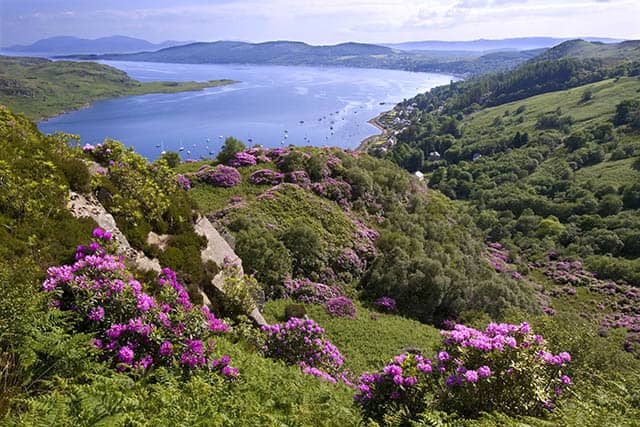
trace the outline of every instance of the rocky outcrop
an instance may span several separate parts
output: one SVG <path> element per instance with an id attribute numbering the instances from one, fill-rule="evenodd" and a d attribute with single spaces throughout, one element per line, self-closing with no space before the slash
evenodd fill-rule
<path id="1" fill-rule="evenodd" d="M 159 273 L 161 271 L 161 267 L 157 259 L 150 259 L 144 253 L 133 248 L 124 235 L 118 228 L 114 218 L 93 195 L 85 195 L 70 191 L 67 207 L 75 217 L 82 218 L 92 218 L 98 225 L 98 226 L 111 233 L 117 243 L 117 250 L 118 254 L 123 255 L 128 262 L 133 264 L 137 269 L 145 271 L 155 271 Z"/>
<path id="2" fill-rule="evenodd" d="M 85 195 L 70 191 L 67 207 L 76 218 L 91 218 L 102 228 L 112 234 L 117 244 L 119 254 L 124 256 L 126 260 L 140 270 L 160 272 L 162 267 L 157 259 L 150 259 L 142 252 L 132 247 L 125 236 L 118 228 L 114 218 L 93 195 Z M 242 274 L 242 262 L 227 242 L 213 226 L 206 217 L 199 216 L 194 225 L 195 232 L 207 239 L 207 246 L 201 252 L 202 263 L 213 261 L 221 270 L 226 263 L 233 263 L 239 266 Z M 148 237 L 148 243 L 155 244 L 162 249 L 166 248 L 170 235 L 161 235 L 151 232 Z M 224 271 L 220 271 L 212 280 L 212 284 L 224 299 Z M 265 325 L 266 321 L 258 309 L 254 309 L 248 316 L 258 325 Z M 211 305 L 210 296 L 201 290 L 204 304 Z"/>
<path id="3" fill-rule="evenodd" d="M 227 242 L 206 217 L 199 216 L 194 225 L 195 232 L 207 239 L 207 247 L 201 251 L 201 256 L 203 263 L 210 261 L 221 267 L 228 263 L 236 264 L 240 268 L 240 272 L 243 273 L 242 266 L 242 261 Z M 212 284 L 221 295 L 225 293 L 223 285 L 224 281 L 224 271 L 220 271 L 212 280 Z M 260 311 L 256 308 L 248 315 L 256 324 L 261 326 L 267 324 Z"/>

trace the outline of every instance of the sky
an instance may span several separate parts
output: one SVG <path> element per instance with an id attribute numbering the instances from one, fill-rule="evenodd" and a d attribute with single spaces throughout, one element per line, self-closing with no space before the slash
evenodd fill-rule
<path id="1" fill-rule="evenodd" d="M 380 43 L 426 40 L 471 40 L 481 38 L 491 39 L 532 36 L 573 37 L 587 36 L 640 39 L 640 0 L 342 0 L 41 0 L 0 0 L 0 46 L 31 43 L 39 39 L 59 35 L 95 38 L 113 35 L 124 35 L 158 42 L 166 40 L 193 41 L 238 40 L 255 42 L 271 40 L 299 40 L 314 44 L 330 44 L 348 41 Z"/>

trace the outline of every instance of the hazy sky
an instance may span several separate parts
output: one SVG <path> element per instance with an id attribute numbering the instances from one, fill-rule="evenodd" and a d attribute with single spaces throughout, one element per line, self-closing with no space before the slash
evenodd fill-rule
<path id="1" fill-rule="evenodd" d="M 300 40 L 316 44 L 349 41 L 374 42 L 393 42 L 415 40 L 461 40 L 526 36 L 556 36 L 561 37 L 592 36 L 640 39 L 640 0 L 319 0 L 30 0 L 0 0 L 0 46 L 32 42 L 38 39 L 58 35 L 69 35 L 92 38 L 118 34 L 142 38 L 156 42 L 169 39 L 211 41 L 220 39 L 254 41 L 277 40 Z"/>

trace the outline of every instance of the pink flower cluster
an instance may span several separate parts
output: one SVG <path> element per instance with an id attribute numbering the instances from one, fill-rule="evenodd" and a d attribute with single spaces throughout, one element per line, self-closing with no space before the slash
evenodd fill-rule
<path id="1" fill-rule="evenodd" d="M 374 304 L 381 310 L 390 312 L 395 310 L 396 306 L 396 300 L 390 297 L 384 296 L 377 299 Z"/>
<path id="2" fill-rule="evenodd" d="M 533 334 L 529 325 L 525 322 L 519 325 L 490 323 L 483 332 L 463 325 L 455 325 L 452 330 L 441 330 L 442 348 L 430 360 L 419 354 L 402 354 L 394 358 L 378 372 L 362 374 L 354 400 L 368 417 L 380 419 L 390 411 L 418 413 L 426 408 L 425 398 L 429 397 L 444 410 L 454 410 L 461 414 L 475 415 L 483 411 L 489 412 L 495 410 L 511 413 L 536 415 L 553 406 L 564 390 L 573 381 L 563 371 L 571 360 L 570 353 L 564 352 L 555 355 L 547 351 L 544 340 L 541 336 Z"/>
<path id="3" fill-rule="evenodd" d="M 339 350 L 324 336 L 325 332 L 313 319 L 301 319 L 293 317 L 284 324 L 264 325 L 261 330 L 265 333 L 265 343 L 263 349 L 265 356 L 284 361 L 289 364 L 300 366 L 303 372 L 326 379 L 333 382 L 345 374 L 341 370 L 344 360 Z"/>
<path id="4" fill-rule="evenodd" d="M 189 179 L 182 174 L 177 174 L 176 177 L 176 183 L 180 189 L 185 190 L 185 191 L 191 189 L 191 183 Z"/>
<path id="5" fill-rule="evenodd" d="M 155 365 L 212 369 L 226 377 L 235 377 L 239 374 L 238 370 L 230 366 L 228 356 L 214 358 L 214 343 L 213 336 L 227 331 L 228 327 L 204 306 L 196 309 L 191 302 L 187 292 L 177 280 L 174 271 L 164 268 L 158 279 L 160 291 L 155 297 L 143 291 L 142 286 L 126 269 L 121 259 L 111 254 L 111 234 L 97 227 L 92 233 L 96 241 L 87 246 L 78 246 L 74 264 L 49 268 L 42 289 L 51 294 L 51 306 L 63 310 L 73 310 L 80 318 L 80 324 L 89 332 L 96 333 L 92 344 L 102 352 L 102 357 L 114 365 L 118 371 L 141 372 Z"/>
<path id="6" fill-rule="evenodd" d="M 356 317 L 356 308 L 353 302 L 350 298 L 343 296 L 332 298 L 325 302 L 325 308 L 330 315 L 335 317 L 350 318 L 352 319 Z"/>
<path id="7" fill-rule="evenodd" d="M 228 165 L 236 168 L 245 166 L 249 166 L 256 165 L 257 161 L 255 156 L 247 152 L 238 152 L 228 161 Z"/>
<path id="8" fill-rule="evenodd" d="M 321 304 L 333 298 L 339 297 L 342 294 L 338 288 L 319 283 L 313 282 L 307 278 L 297 279 L 292 279 L 290 278 L 284 281 L 286 296 L 295 300 L 295 301 L 310 304 Z"/>
<path id="9" fill-rule="evenodd" d="M 203 165 L 196 173 L 197 178 L 206 183 L 220 187 L 234 187 L 241 183 L 242 177 L 236 168 L 228 166 L 220 165 L 213 168 L 208 165 Z"/>
<path id="10" fill-rule="evenodd" d="M 252 173 L 249 177 L 249 183 L 257 185 L 275 185 L 282 182 L 285 177 L 283 173 L 278 172 L 268 169 L 262 169 Z"/>
<path id="11" fill-rule="evenodd" d="M 521 273 L 514 269 L 510 261 L 510 255 L 508 250 L 499 243 L 489 243 L 487 250 L 483 254 L 483 256 L 495 270 L 497 272 L 508 274 L 512 278 L 518 280 L 522 279 Z"/>

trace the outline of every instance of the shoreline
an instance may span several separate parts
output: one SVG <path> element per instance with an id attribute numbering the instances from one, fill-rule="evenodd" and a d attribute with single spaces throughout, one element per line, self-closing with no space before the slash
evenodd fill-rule
<path id="1" fill-rule="evenodd" d="M 50 120 L 69 113 L 83 110 L 91 107 L 95 102 L 116 99 L 154 94 L 170 94 L 188 92 L 198 92 L 209 88 L 225 86 L 240 83 L 239 81 L 226 79 L 220 79 L 207 82 L 176 82 L 179 84 L 210 84 L 206 86 L 191 88 L 185 88 L 184 90 L 168 91 L 154 90 L 152 89 L 146 92 L 121 94 L 93 99 L 77 107 L 68 108 L 54 114 L 40 117 L 32 120 L 37 123 L 46 122 Z M 173 82 L 140 82 L 143 83 L 175 83 Z M 167 86 L 167 88 L 177 87 L 175 86 Z"/>
<path id="2" fill-rule="evenodd" d="M 382 125 L 379 120 L 382 116 L 390 112 L 392 110 L 387 110 L 366 121 L 380 131 L 380 133 L 367 137 L 360 142 L 355 151 L 360 152 L 367 152 L 369 147 L 372 142 L 383 136 L 387 135 L 387 128 Z"/>

